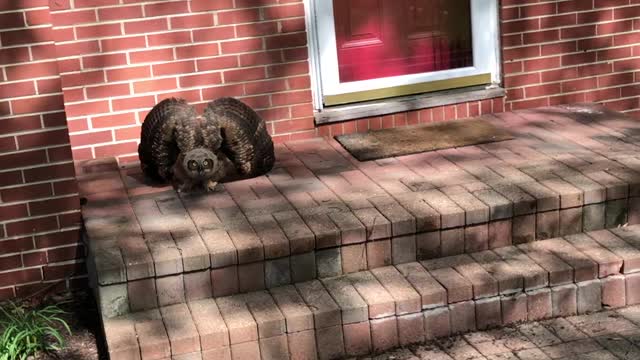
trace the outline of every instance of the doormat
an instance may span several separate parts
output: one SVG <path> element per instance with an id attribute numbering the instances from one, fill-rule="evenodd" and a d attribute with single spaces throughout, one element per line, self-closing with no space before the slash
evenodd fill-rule
<path id="1" fill-rule="evenodd" d="M 336 136 L 335 139 L 351 154 L 360 161 L 364 161 L 412 154 L 429 151 L 508 140 L 513 139 L 512 135 L 504 129 L 495 126 L 486 120 L 481 119 L 470 119 L 449 121 L 429 124 L 370 131 L 366 133 L 360 133 Z"/>

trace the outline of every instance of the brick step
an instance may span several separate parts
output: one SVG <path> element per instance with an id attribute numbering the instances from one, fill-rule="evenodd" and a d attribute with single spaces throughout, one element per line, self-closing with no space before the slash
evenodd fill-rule
<path id="1" fill-rule="evenodd" d="M 455 256 L 383 267 L 336 277 L 318 279 L 264 290 L 210 299 L 210 291 L 180 293 L 173 304 L 136 312 L 103 320 L 109 353 L 113 359 L 261 359 L 320 359 L 364 355 L 451 334 L 497 327 L 517 322 L 588 313 L 607 307 L 617 308 L 640 303 L 640 225 L 609 229 Z"/>
<path id="2" fill-rule="evenodd" d="M 574 193 L 565 196 L 537 182 L 497 186 L 493 189 L 470 193 L 454 187 L 443 192 L 432 190 L 373 198 L 376 207 L 351 208 L 340 202 L 331 202 L 308 211 L 289 208 L 289 203 L 255 200 L 257 214 L 238 195 L 232 196 L 238 183 L 226 185 L 226 190 L 207 195 L 179 195 L 169 188 L 144 186 L 136 168 L 118 171 L 113 162 L 93 162 L 80 178 L 81 192 L 87 200 L 83 208 L 89 255 L 88 263 L 94 274 L 96 286 L 107 287 L 106 292 L 133 291 L 128 298 L 133 299 L 136 291 L 155 292 L 177 283 L 187 284 L 213 282 L 213 296 L 224 296 L 324 277 L 335 276 L 385 266 L 518 244 L 636 221 L 637 216 L 627 216 L 637 197 L 627 198 L 631 191 L 609 191 L 603 186 L 588 193 Z M 422 196 L 431 203 L 442 202 L 439 212 L 433 213 L 425 202 L 411 202 L 417 196 Z M 461 209 L 452 199 L 485 207 Z M 521 197 L 521 201 L 505 201 L 497 191 Z M 495 207 L 481 205 L 480 198 L 489 203 L 495 199 Z M 113 314 L 122 314 L 128 309 L 113 309 Z M 539 198 L 527 195 L 526 189 Z"/>

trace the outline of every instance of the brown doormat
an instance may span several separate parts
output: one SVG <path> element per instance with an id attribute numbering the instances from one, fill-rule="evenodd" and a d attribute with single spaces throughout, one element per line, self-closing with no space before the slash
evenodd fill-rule
<path id="1" fill-rule="evenodd" d="M 357 159 L 361 161 L 372 160 L 449 148 L 514 139 L 512 135 L 504 129 L 495 126 L 482 118 L 450 121 L 431 124 L 370 131 L 366 133 L 360 133 L 336 136 L 335 139 Z"/>

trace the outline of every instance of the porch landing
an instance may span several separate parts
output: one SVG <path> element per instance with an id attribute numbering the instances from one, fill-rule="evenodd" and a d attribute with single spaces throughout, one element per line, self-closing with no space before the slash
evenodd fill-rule
<path id="1" fill-rule="evenodd" d="M 512 319 L 527 319 L 527 298 L 551 298 L 552 288 L 528 287 L 522 269 L 529 269 L 539 255 L 526 253 L 526 243 L 586 232 L 590 234 L 562 240 L 552 260 L 541 257 L 575 273 L 559 291 L 574 294 L 575 309 L 598 309 L 608 301 L 601 280 L 606 278 L 610 294 L 625 288 L 626 278 L 615 274 L 635 268 L 635 258 L 617 257 L 593 241 L 600 236 L 617 251 L 632 253 L 636 243 L 609 232 L 591 234 L 596 230 L 640 223 L 640 121 L 593 105 L 576 105 L 498 114 L 484 118 L 513 132 L 515 140 L 364 162 L 355 161 L 336 141 L 323 139 L 287 143 L 276 147 L 277 166 L 267 176 L 225 184 L 213 194 L 180 195 L 168 187 L 150 187 L 144 184 L 138 167 L 118 168 L 114 159 L 104 159 L 78 164 L 80 191 L 85 199 L 83 214 L 87 237 L 88 265 L 105 324 L 110 350 L 141 354 L 154 348 L 140 342 L 132 345 L 123 334 L 154 339 L 152 322 L 164 322 L 167 330 L 159 337 L 171 342 L 170 356 L 204 350 L 206 339 L 182 344 L 179 333 L 169 333 L 170 323 L 193 311 L 192 302 L 207 299 L 206 310 L 224 308 L 225 331 L 238 331 L 236 352 L 255 351 L 253 334 L 245 339 L 241 329 L 258 326 L 272 315 L 284 321 L 285 309 L 273 310 L 275 293 L 295 290 L 284 297 L 315 313 L 314 304 L 328 290 L 342 312 L 342 323 L 347 329 L 349 315 L 367 324 L 349 327 L 349 331 L 386 332 L 387 317 L 372 314 L 374 306 L 367 299 L 367 286 L 383 283 L 385 271 L 394 274 L 386 285 L 415 292 L 394 265 L 405 264 L 446 289 L 445 310 L 468 316 L 470 307 L 491 306 L 492 311 L 516 306 L 508 312 Z M 476 281 L 489 277 L 509 288 L 493 291 L 493 301 L 474 296 Z M 329 358 L 316 318 L 310 328 L 319 332 L 303 341 L 312 342 L 320 358 Z M 588 257 L 600 269 L 586 277 L 578 274 L 583 263 L 572 258 L 572 251 Z M 362 280 L 369 284 L 355 293 L 360 303 L 350 303 L 344 289 Z M 420 306 L 404 320 L 425 322 L 422 339 L 429 330 Z M 459 300 L 458 280 L 470 286 Z M 275 345 L 260 341 L 260 350 L 283 345 L 280 338 Z M 539 263 L 537 269 L 550 279 L 552 270 Z M 629 303 L 625 296 L 614 301 L 618 307 Z M 369 345 L 369 350 L 383 351 L 387 345 Z M 475 270 L 466 275 L 459 267 L 470 266 Z M 441 320 L 441 309 L 427 314 Z M 507 285 L 513 276 L 520 277 L 515 286 Z M 478 265 L 487 270 L 478 279 Z M 397 311 L 390 316 L 405 314 L 397 303 Z M 550 247 L 558 246 L 558 239 L 548 241 Z M 639 277 L 633 276 L 634 295 Z M 323 328 L 326 337 L 336 336 Z M 326 280 L 349 273 L 349 277 Z M 472 257 L 451 257 L 467 253 Z M 268 309 L 259 307 L 263 299 Z"/>

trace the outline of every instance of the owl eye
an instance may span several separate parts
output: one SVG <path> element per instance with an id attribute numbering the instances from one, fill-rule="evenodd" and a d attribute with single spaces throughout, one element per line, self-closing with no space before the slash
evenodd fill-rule
<path id="1" fill-rule="evenodd" d="M 205 159 L 203 162 L 203 167 L 206 168 L 210 168 L 212 165 L 212 161 L 208 159 Z"/>
<path id="2" fill-rule="evenodd" d="M 197 166 L 197 165 L 196 161 L 192 160 L 190 160 L 187 164 L 187 165 L 190 171 L 191 170 L 196 170 Z"/>

